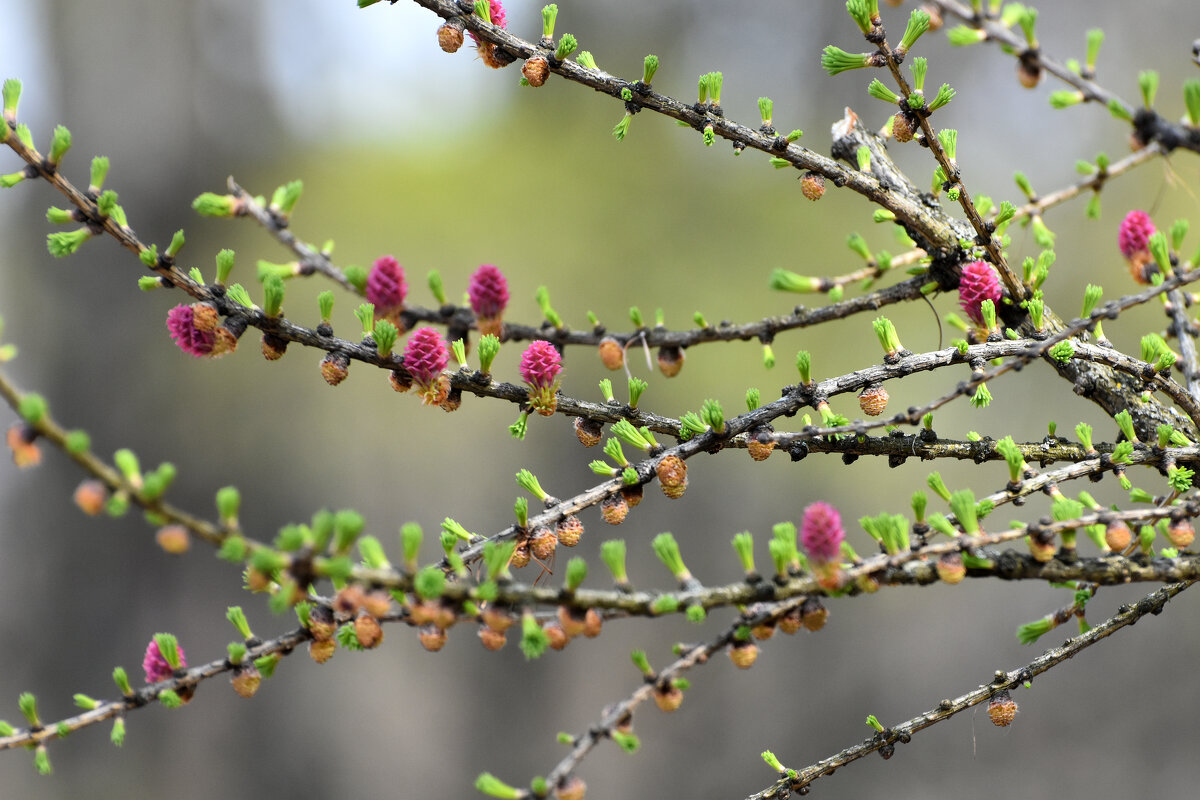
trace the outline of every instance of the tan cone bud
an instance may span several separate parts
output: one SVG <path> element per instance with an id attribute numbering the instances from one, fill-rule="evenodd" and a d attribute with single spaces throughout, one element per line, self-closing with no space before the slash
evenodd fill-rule
<path id="1" fill-rule="evenodd" d="M 739 669 L 748 669 L 756 662 L 758 655 L 758 646 L 751 642 L 739 642 L 730 647 L 728 652 L 731 660 Z"/>
<path id="2" fill-rule="evenodd" d="M 753 627 L 750 634 L 757 640 L 763 641 L 769 639 L 774 635 L 776 628 L 775 624 L 771 622 L 767 622 Z"/>
<path id="3" fill-rule="evenodd" d="M 563 784 L 555 788 L 554 793 L 555 800 L 584 800 L 586 793 L 586 785 L 579 777 L 573 776 Z"/>
<path id="4" fill-rule="evenodd" d="M 336 386 L 343 382 L 348 375 L 349 361 L 347 357 L 341 354 L 331 353 L 325 356 L 321 363 L 320 367 L 322 376 L 329 385 Z"/>
<path id="5" fill-rule="evenodd" d="M 990 699 L 988 707 L 988 715 L 994 725 L 1001 727 L 1006 727 L 1012 723 L 1018 710 L 1017 702 L 1013 701 L 1007 690 L 1002 690 Z"/>
<path id="6" fill-rule="evenodd" d="M 103 510 L 108 498 L 108 489 L 100 480 L 84 480 L 77 488 L 74 494 L 74 503 L 85 513 L 92 516 L 100 514 Z"/>
<path id="7" fill-rule="evenodd" d="M 889 394 L 883 386 L 874 386 L 865 389 L 859 396 L 859 400 L 860 408 L 865 415 L 872 416 L 880 416 L 886 409 L 889 398 Z"/>
<path id="8" fill-rule="evenodd" d="M 801 605 L 801 618 L 803 626 L 810 632 L 816 632 L 821 630 L 826 624 L 829 614 L 828 610 L 824 606 L 818 598 L 810 597 Z"/>
<path id="9" fill-rule="evenodd" d="M 569 515 L 559 520 L 556 526 L 556 533 L 559 544 L 568 547 L 573 547 L 578 544 L 584 531 L 584 527 L 582 521 L 575 515 Z"/>
<path id="10" fill-rule="evenodd" d="M 1114 552 L 1118 553 L 1124 551 L 1130 544 L 1132 540 L 1132 535 L 1130 530 L 1124 522 L 1117 520 L 1109 523 L 1106 528 L 1105 535 L 1105 540 L 1109 548 Z"/>
<path id="11" fill-rule="evenodd" d="M 478 631 L 478 636 L 482 645 L 489 651 L 496 651 L 504 647 L 507 641 L 506 634 L 502 631 L 495 630 L 485 625 L 480 627 Z"/>
<path id="12" fill-rule="evenodd" d="M 577 417 L 574 421 L 574 428 L 578 439 L 583 446 L 588 447 L 593 447 L 597 445 L 601 442 L 603 435 L 603 429 L 600 423 L 581 417 Z"/>
<path id="13" fill-rule="evenodd" d="M 598 346 L 598 353 L 602 362 L 607 369 L 615 371 L 621 368 L 624 363 L 624 349 L 618 340 L 612 337 L 605 337 L 600 342 Z"/>
<path id="14" fill-rule="evenodd" d="M 685 358 L 685 353 L 681 348 L 672 345 L 670 346 L 664 346 L 659 349 L 657 356 L 657 363 L 663 375 L 668 378 L 675 377 L 681 371 Z"/>
<path id="15" fill-rule="evenodd" d="M 165 552 L 174 555 L 180 555 L 187 552 L 190 547 L 190 536 L 188 530 L 181 525 L 174 524 L 162 527 L 156 533 L 156 542 Z"/>
<path id="16" fill-rule="evenodd" d="M 600 508 L 603 521 L 613 525 L 618 525 L 622 523 L 628 515 L 629 507 L 627 502 L 622 494 L 618 493 L 607 497 L 601 502 Z"/>
<path id="17" fill-rule="evenodd" d="M 454 53 L 458 51 L 462 45 L 464 40 L 462 28 L 453 24 L 447 22 L 440 26 L 437 31 L 439 45 L 444 52 L 450 53 Z"/>
<path id="18" fill-rule="evenodd" d="M 603 619 L 599 611 L 593 608 L 588 610 L 585 615 L 585 624 L 583 634 L 586 638 L 594 638 L 600 634 L 602 627 Z"/>
<path id="19" fill-rule="evenodd" d="M 940 580 L 948 584 L 954 585 L 962 582 L 965 577 L 966 572 L 961 553 L 955 552 L 943 554 L 936 563 L 936 570 Z"/>
<path id="20" fill-rule="evenodd" d="M 542 562 L 546 562 L 554 555 L 558 540 L 554 532 L 549 527 L 538 527 L 530 537 L 529 548 L 532 556 Z"/>
<path id="21" fill-rule="evenodd" d="M 247 699 L 253 697 L 260 685 L 262 678 L 258 669 L 251 664 L 235 670 L 231 679 L 231 684 L 235 692 L 240 696 Z"/>
<path id="22" fill-rule="evenodd" d="M 551 649 L 558 651 L 563 650 L 569 642 L 570 638 L 559 624 L 553 623 L 544 627 L 544 631 L 548 639 L 548 644 Z"/>
<path id="23" fill-rule="evenodd" d="M 435 626 L 430 625 L 421 628 L 418 635 L 420 643 L 424 649 L 430 652 L 438 652 L 443 648 L 446 642 L 447 638 L 445 631 Z"/>
<path id="24" fill-rule="evenodd" d="M 364 614 L 357 617 L 354 622 L 355 636 L 361 646 L 365 649 L 372 649 L 378 646 L 383 640 L 383 630 L 378 620 L 370 615 Z"/>
<path id="25" fill-rule="evenodd" d="M 573 638 L 582 635 L 586 627 L 584 613 L 570 609 L 564 606 L 559 606 L 557 610 L 557 618 L 561 627 L 568 637 Z"/>
<path id="26" fill-rule="evenodd" d="M 1184 549 L 1191 545 L 1195 538 L 1195 532 L 1193 526 L 1186 520 L 1182 519 L 1168 526 L 1167 533 L 1167 537 L 1175 548 L 1180 549 Z"/>
<path id="27" fill-rule="evenodd" d="M 791 635 L 797 633 L 803 627 L 802 618 L 802 614 L 799 608 L 791 610 L 779 620 L 778 628 L 786 634 Z"/>
<path id="28" fill-rule="evenodd" d="M 514 618 L 507 612 L 490 606 L 482 612 L 482 618 L 485 625 L 489 628 L 497 632 L 504 632 L 514 624 Z"/>
<path id="29" fill-rule="evenodd" d="M 665 712 L 671 712 L 677 710 L 683 702 L 683 691 L 673 685 L 666 688 L 656 687 L 653 695 L 655 703 L 659 709 Z"/>
<path id="30" fill-rule="evenodd" d="M 526 61 L 522 68 L 522 73 L 529 85 L 533 87 L 539 87 L 544 84 L 550 73 L 549 63 L 545 57 L 539 55 L 531 58 Z"/>
<path id="31" fill-rule="evenodd" d="M 684 461 L 675 455 L 668 455 L 661 460 L 656 467 L 656 472 L 662 492 L 669 498 L 676 499 L 682 496 L 687 486 L 687 467 Z"/>
<path id="32" fill-rule="evenodd" d="M 309 643 L 308 650 L 311 659 L 318 664 L 326 663 L 334 654 L 337 648 L 337 642 L 335 638 L 330 638 L 320 641 L 313 641 Z"/>
<path id="33" fill-rule="evenodd" d="M 823 175 L 811 171 L 805 173 L 801 180 L 801 191 L 804 196 L 811 201 L 817 201 L 822 197 L 825 191 L 825 179 Z"/>

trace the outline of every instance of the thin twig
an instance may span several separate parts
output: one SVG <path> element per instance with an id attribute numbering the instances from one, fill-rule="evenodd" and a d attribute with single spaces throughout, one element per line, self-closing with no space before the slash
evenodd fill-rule
<path id="1" fill-rule="evenodd" d="M 1123 605 L 1113 616 L 1084 633 L 1065 642 L 1062 646 L 1050 649 L 1024 667 L 1009 671 L 997 671 L 992 681 L 954 699 L 942 700 L 938 705 L 903 723 L 886 729 L 883 733 L 820 761 L 795 771 L 796 778 L 784 777 L 770 787 L 750 796 L 746 800 L 778 800 L 809 785 L 818 778 L 832 774 L 835 770 L 888 746 L 904 740 L 916 733 L 990 699 L 1001 691 L 1014 691 L 1024 683 L 1071 658 L 1087 648 L 1120 630 L 1135 623 L 1148 614 L 1160 614 L 1168 601 L 1195 583 L 1196 578 L 1168 585 L 1151 593 L 1133 605 Z"/>

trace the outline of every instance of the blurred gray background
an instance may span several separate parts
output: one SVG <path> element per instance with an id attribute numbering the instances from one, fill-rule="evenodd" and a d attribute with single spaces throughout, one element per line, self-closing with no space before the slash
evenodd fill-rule
<path id="1" fill-rule="evenodd" d="M 772 170 L 760 153 L 738 157 L 653 114 L 638 114 L 624 143 L 610 136 L 620 105 L 554 77 L 539 91 L 518 86 L 518 68 L 489 72 L 468 47 L 451 57 L 436 48 L 434 15 L 404 2 L 357 11 L 352 0 L 1 2 L 0 76 L 25 79 L 22 114 L 42 148 L 59 122 L 76 136 L 64 170 L 81 186 L 94 153 L 112 158 L 110 179 L 140 236 L 163 247 L 180 226 L 189 234 L 183 260 L 210 275 L 218 248 L 238 250 L 236 278 L 252 285 L 254 259 L 287 260 L 286 252 L 249 222 L 198 219 L 189 204 L 201 190 L 221 191 L 229 174 L 258 194 L 299 176 L 306 187 L 292 230 L 315 244 L 333 237 L 342 266 L 393 253 L 408 270 L 412 303 L 431 304 L 423 276 L 436 267 L 456 297 L 480 262 L 497 263 L 511 279 L 511 319 L 535 320 L 534 289 L 544 283 L 568 324 L 584 327 L 587 309 L 624 331 L 630 303 L 684 328 L 695 311 L 740 322 L 789 311 L 798 299 L 765 288 L 771 268 L 837 275 L 858 265 L 841 242 L 857 229 L 878 249 L 899 249 L 859 197 L 832 189 L 817 206 L 800 197 L 793 172 Z M 319 379 L 319 355 L 295 348 L 278 364 L 261 361 L 252 333 L 236 356 L 204 363 L 180 354 L 162 321 L 180 294 L 137 292 L 140 264 L 110 241 L 93 241 L 62 262 L 45 253 L 45 207 L 63 201 L 46 185 L 31 183 L 0 193 L 0 314 L 22 355 L 6 368 L 22 387 L 43 393 L 60 422 L 89 430 L 99 454 L 131 446 L 149 467 L 169 458 L 180 470 L 171 501 L 211 516 L 213 491 L 230 483 L 242 488 L 244 527 L 262 539 L 321 508 L 357 508 L 394 553 L 399 525 L 413 519 L 433 533 L 446 515 L 485 535 L 509 524 L 517 468 L 531 468 L 553 495 L 570 496 L 594 481 L 565 418 L 533 419 L 526 442 L 509 439 L 515 408 L 469 398 L 453 417 L 391 392 L 382 374 L 358 366 L 336 390 Z M 609 623 L 603 635 L 526 664 L 515 644 L 489 655 L 464 625 L 439 655 L 425 654 L 410 629 L 390 626 L 382 648 L 317 666 L 299 652 L 248 702 L 214 680 L 183 710 L 148 709 L 129 716 L 126 747 L 114 750 L 105 727 L 85 730 L 50 748 L 56 775 L 39 779 L 23 751 L 0 754 L 0 797 L 473 797 L 473 777 L 485 769 L 520 786 L 563 756 L 556 731 L 580 732 L 640 684 L 627 652 L 642 647 L 657 667 L 668 663 L 670 643 L 711 637 L 732 618 L 724 611 L 699 628 L 680 621 Z M 631 757 L 606 744 L 581 766 L 591 798 L 746 796 L 774 779 L 757 754 L 767 748 L 798 768 L 867 738 L 866 714 L 893 725 L 1027 661 L 1074 632 L 1065 628 L 1026 648 L 1012 632 L 1071 599 L 1048 586 L 973 582 L 835 601 L 824 632 L 770 640 L 753 670 L 741 674 L 723 657 L 689 675 L 694 688 L 674 716 L 646 708 L 635 721 L 644 746 Z M 220 657 L 233 634 L 223 610 L 241 603 L 264 638 L 293 627 L 240 588 L 240 575 L 199 544 L 184 558 L 163 555 L 141 519 L 87 519 L 69 501 L 81 474 L 57 452 L 35 471 L 0 463 L 0 717 L 16 721 L 18 692 L 35 691 L 45 720 L 70 715 L 72 692 L 111 697 L 114 664 L 140 676 L 140 655 L 154 631 L 176 632 L 194 663 Z M 887 764 L 873 757 L 815 785 L 821 797 L 1184 797 L 1195 788 L 1197 591 L 1020 691 L 1017 724 L 1005 730 L 970 712 L 919 735 Z M 646 52 L 662 58 L 655 88 L 689 100 L 701 71 L 724 70 L 726 113 L 753 124 L 758 95 L 774 97 L 777 128 L 803 128 L 805 145 L 827 151 L 829 125 L 849 104 L 878 126 L 888 110 L 867 96 L 865 73 L 827 77 L 817 65 L 824 44 L 856 49 L 860 40 L 841 3 L 565 2 L 558 19 L 608 71 L 635 79 Z M 819 498 L 838 504 L 859 551 L 870 551 L 854 519 L 901 508 L 936 467 L 954 487 L 990 493 L 1007 480 L 1003 465 L 854 463 L 817 455 L 795 465 L 780 454 L 759 465 L 737 452 L 690 461 L 691 490 L 673 503 L 654 489 L 618 531 L 585 514 L 592 585 L 604 585 L 597 544 L 616 535 L 628 541 L 635 584 L 670 586 L 648 545 L 658 531 L 673 530 L 691 569 L 706 584 L 738 579 L 728 540 L 741 529 L 756 533 L 762 564 L 771 527 Z M 1050 111 L 1051 80 L 1032 92 L 1018 87 L 1011 58 L 990 47 L 953 51 L 938 34 L 916 48 L 930 59 L 930 84 L 950 81 L 960 94 L 937 121 L 959 129 L 959 161 L 971 191 L 1018 201 L 1011 172 L 1023 169 L 1043 193 L 1076 180 L 1075 160 L 1127 153 L 1127 128 L 1096 107 Z M 1082 58 L 1086 28 L 1106 28 L 1099 80 L 1134 103 L 1138 68 L 1161 71 L 1160 110 L 1177 119 L 1200 19 L 1189 2 L 1127 2 L 1045 3 L 1037 30 L 1048 52 Z M 748 385 L 770 400 L 794 378 L 795 351 L 810 348 L 818 376 L 846 372 L 879 359 L 868 316 L 778 337 L 776 369 L 764 371 L 757 343 L 694 348 L 680 377 L 668 382 L 635 357 L 633 371 L 651 380 L 645 406 L 676 416 L 713 396 L 734 414 Z M 1086 282 L 1102 282 L 1109 298 L 1132 289 L 1114 241 L 1124 211 L 1144 207 L 1163 225 L 1196 213 L 1197 157 L 1185 152 L 1109 184 L 1100 221 L 1084 220 L 1082 200 L 1049 213 L 1059 244 L 1048 302 L 1073 317 Z M 1064 434 L 1086 419 L 1107 439 L 1113 426 L 1038 364 L 996 383 L 987 412 L 960 403 L 937 414 L 939 433 L 1039 439 L 1052 419 Z M 927 306 L 916 304 L 888 311 L 911 350 L 937 348 L 939 331 Z M 604 369 L 590 352 L 568 351 L 564 391 L 593 399 Z M 921 403 L 966 376 L 942 371 L 890 386 L 895 408 Z M 1105 329 L 1126 350 L 1163 323 L 1152 307 Z M 288 316 L 316 325 L 316 280 L 290 288 Z M 1093 622 L 1152 588 L 1102 589 L 1089 608 Z M 538 36 L 540 4 L 513 0 L 508 26 L 528 39 Z M 999 510 L 994 525 L 1046 513 L 1041 497 Z M 932 165 L 918 148 L 895 148 L 922 185 Z M 337 330 L 353 332 L 352 298 L 340 296 Z M 1108 503 L 1124 497 L 1111 480 L 1084 487 Z M 518 347 L 508 347 L 495 371 L 514 380 Z M 1015 230 L 1014 255 L 1034 252 L 1026 231 Z M 903 12 L 885 8 L 885 21 L 899 36 Z M 1160 490 L 1156 474 L 1134 474 L 1139 486 Z M 19 168 L 5 149 L 0 173 Z M 835 408 L 857 417 L 851 397 Z"/>

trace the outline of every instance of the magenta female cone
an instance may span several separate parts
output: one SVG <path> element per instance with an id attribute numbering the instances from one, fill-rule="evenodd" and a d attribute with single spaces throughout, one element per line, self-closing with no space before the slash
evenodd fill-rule
<path id="1" fill-rule="evenodd" d="M 551 416 L 556 409 L 557 401 L 558 378 L 561 372 L 561 357 L 555 347 L 549 342 L 542 340 L 533 341 L 522 355 L 520 366 L 520 374 L 530 388 L 529 398 L 531 407 L 543 416 Z"/>
<path id="2" fill-rule="evenodd" d="M 501 333 L 503 313 L 509 300 L 509 293 L 505 277 L 497 267 L 489 264 L 483 264 L 471 276 L 468 291 L 469 301 L 476 315 L 478 328 L 481 335 L 490 333 L 500 337 Z"/>
<path id="3" fill-rule="evenodd" d="M 395 258 L 386 254 L 375 261 L 368 275 L 366 286 L 366 299 L 375 306 L 375 319 L 387 319 L 396 322 L 403 307 L 407 292 L 407 287 L 404 271 Z"/>
<path id="4" fill-rule="evenodd" d="M 959 287 L 960 305 L 969 318 L 978 325 L 984 325 L 981 307 L 984 300 L 990 300 L 998 304 L 1002 294 L 999 278 L 992 266 L 982 261 L 973 261 L 963 267 Z"/>
<path id="5" fill-rule="evenodd" d="M 438 405 L 444 400 L 448 392 L 448 382 L 442 380 L 442 373 L 448 362 L 448 352 L 444 341 L 438 331 L 430 327 L 422 327 L 415 330 L 407 342 L 404 357 L 404 367 L 410 374 L 425 405 Z"/>

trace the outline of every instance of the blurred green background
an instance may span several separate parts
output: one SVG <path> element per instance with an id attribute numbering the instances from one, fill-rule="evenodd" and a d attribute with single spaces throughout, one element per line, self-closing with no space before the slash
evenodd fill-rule
<path id="1" fill-rule="evenodd" d="M 189 234 L 182 261 L 210 273 L 218 248 L 238 251 L 236 278 L 251 284 L 254 259 L 285 261 L 289 255 L 251 222 L 198 219 L 189 204 L 200 191 L 222 191 L 229 174 L 255 194 L 297 177 L 306 183 L 291 229 L 316 245 L 332 237 L 341 266 L 393 253 L 408 270 L 411 303 L 432 305 L 423 276 L 438 268 L 453 298 L 479 263 L 497 263 L 510 278 L 512 320 L 535 321 L 534 290 L 544 284 L 568 325 L 584 327 L 589 309 L 613 330 L 627 330 L 630 304 L 686 328 L 694 311 L 740 323 L 821 301 L 767 290 L 771 268 L 831 276 L 858 266 L 843 240 L 857 230 L 877 249 L 900 249 L 859 197 L 833 189 L 816 205 L 801 198 L 793 171 L 774 171 L 762 155 L 708 147 L 669 120 L 639 113 L 624 143 L 609 135 L 621 105 L 553 77 L 539 90 L 519 87 L 517 66 L 490 72 L 468 47 L 451 57 L 436 48 L 434 15 L 404 2 L 358 11 L 350 1 L 1 3 L 0 76 L 25 79 L 22 113 L 43 148 L 53 124 L 67 124 L 76 138 L 64 170 L 82 185 L 91 154 L 111 157 L 110 179 L 140 236 L 163 247 L 180 226 Z M 22 387 L 42 392 L 63 424 L 88 429 L 101 455 L 128 445 L 150 466 L 171 459 L 180 469 L 171 500 L 208 514 L 216 487 L 241 487 L 244 526 L 262 539 L 321 508 L 358 508 L 389 547 L 408 519 L 433 532 L 447 515 L 486 535 L 509 524 L 517 468 L 531 468 L 553 495 L 570 496 L 594 483 L 567 419 L 533 419 L 524 443 L 507 436 L 516 408 L 468 397 L 453 416 L 392 393 L 382 374 L 358 365 L 336 390 L 318 376 L 319 355 L 293 348 L 280 363 L 262 362 L 252 333 L 235 356 L 207 363 L 184 357 L 167 337 L 162 320 L 181 295 L 137 292 L 138 261 L 109 241 L 92 241 L 63 262 L 46 255 L 44 208 L 63 202 L 45 185 L 29 183 L 0 194 L 0 313 L 22 356 L 7 368 Z M 133 713 L 125 748 L 113 749 L 104 730 L 87 730 L 51 747 L 55 777 L 37 778 L 23 752 L 0 755 L 0 797 L 471 797 L 474 776 L 485 769 L 517 784 L 549 770 L 564 753 L 553 734 L 581 731 L 640 682 L 626 655 L 635 646 L 666 665 L 670 643 L 711 637 L 731 616 L 716 612 L 709 623 L 624 621 L 531 664 L 513 646 L 488 655 L 464 625 L 439 655 L 425 654 L 410 629 L 392 626 L 380 651 L 340 655 L 320 668 L 298 653 L 247 703 L 214 681 L 184 710 Z M 1018 645 L 1014 628 L 1070 601 L 1067 591 L 975 581 L 833 602 L 825 631 L 769 641 L 755 669 L 740 674 L 723 657 L 690 675 L 694 688 L 677 714 L 639 713 L 643 749 L 631 757 L 603 745 L 580 768 L 591 797 L 743 797 L 773 780 L 757 754 L 767 748 L 797 768 L 866 738 L 868 712 L 893 725 L 1035 657 L 1043 648 Z M 223 610 L 241 603 L 264 638 L 292 627 L 240 589 L 240 575 L 199 545 L 185 558 L 163 555 L 140 519 L 86 519 L 68 500 L 81 475 L 51 451 L 37 471 L 0 464 L 0 718 L 17 719 L 17 693 L 34 690 L 46 720 L 70 715 L 72 692 L 111 697 L 110 668 L 136 669 L 154 631 L 176 632 L 194 663 L 219 657 L 233 634 Z M 831 796 L 1169 796 L 1194 787 L 1195 704 L 1196 598 L 1185 593 L 1169 609 L 1017 693 L 1023 712 L 1010 730 L 968 713 L 919 735 L 887 765 L 873 758 L 817 785 Z M 723 70 L 726 114 L 753 125 L 760 94 L 774 98 L 776 127 L 805 129 L 804 145 L 827 152 L 829 126 L 848 105 L 879 126 L 888 109 L 867 96 L 864 73 L 827 77 L 816 62 L 824 44 L 859 47 L 841 3 L 566 2 L 558 18 L 607 71 L 635 79 L 647 51 L 663 60 L 654 87 L 688 101 L 701 71 Z M 854 519 L 903 507 L 931 469 L 983 495 L 1004 485 L 1005 467 L 855 462 L 817 455 L 795 464 L 780 453 L 761 465 L 736 452 L 691 461 L 689 493 L 671 503 L 654 490 L 618 531 L 588 512 L 582 553 L 603 586 L 597 544 L 616 535 L 628 541 L 637 586 L 669 586 L 647 543 L 658 531 L 673 530 L 691 570 L 706 584 L 732 582 L 740 574 L 728 542 L 741 529 L 756 533 L 762 563 L 771 526 L 820 498 L 838 505 L 859 551 L 870 550 Z M 1127 128 L 1096 107 L 1050 111 L 1051 81 L 1031 92 L 1018 87 L 1011 58 L 990 47 L 953 50 L 934 34 L 916 48 L 930 59 L 930 83 L 950 82 L 960 93 L 937 122 L 959 129 L 958 161 L 971 191 L 1019 201 L 1011 173 L 1023 169 L 1042 193 L 1075 181 L 1075 160 L 1127 153 Z M 1160 111 L 1177 119 L 1196 18 L 1190 3 L 1148 0 L 1137 7 L 1111 0 L 1045 4 L 1038 25 L 1043 47 L 1059 57 L 1082 57 L 1086 28 L 1107 29 L 1099 80 L 1133 103 L 1138 69 L 1161 71 Z M 795 351 L 811 349 L 818 378 L 878 362 L 869 316 L 779 336 L 775 370 L 766 371 L 756 342 L 693 348 L 681 376 L 669 382 L 633 357 L 633 372 L 650 380 L 644 406 L 675 417 L 712 396 L 735 414 L 749 385 L 769 400 L 794 379 Z M 1100 282 L 1110 298 L 1132 289 L 1114 242 L 1125 210 L 1146 208 L 1162 226 L 1196 213 L 1197 158 L 1185 152 L 1109 184 L 1100 221 L 1085 221 L 1081 201 L 1049 213 L 1059 246 L 1047 300 L 1067 318 L 1077 313 L 1084 283 Z M 1113 426 L 1042 364 L 996 382 L 987 412 L 959 403 L 937 414 L 939 433 L 1040 439 L 1051 419 L 1067 434 L 1082 419 L 1110 439 Z M 912 351 L 938 348 L 938 323 L 926 304 L 887 310 Z M 894 409 L 922 403 L 966 377 L 966 371 L 920 375 L 890 388 Z M 564 392 L 595 400 L 603 368 L 589 351 L 567 352 Z M 1151 307 L 1105 329 L 1127 351 L 1163 322 Z M 319 279 L 289 287 L 287 316 L 314 326 Z M 539 34 L 538 3 L 511 2 L 508 27 L 529 39 Z M 1093 622 L 1150 588 L 1103 589 L 1089 608 Z M 922 186 L 933 171 L 925 153 L 901 146 L 892 152 Z M 1041 497 L 996 512 L 995 525 L 1047 512 Z M 338 333 L 352 335 L 354 299 L 341 294 L 334 316 Z M 513 381 L 519 347 L 507 347 L 494 371 Z M 1086 488 L 1106 503 L 1124 499 L 1109 479 Z M 1015 230 L 1013 254 L 1034 253 L 1027 231 Z M 834 409 L 857 417 L 852 397 L 839 397 Z M 1156 492 L 1161 480 L 1148 472 L 1134 481 Z M 0 173 L 18 169 L 16 157 L 0 153 Z M 885 23 L 898 30 L 903 14 L 885 8 Z M 933 301 L 941 315 L 957 306 L 944 296 Z"/>

